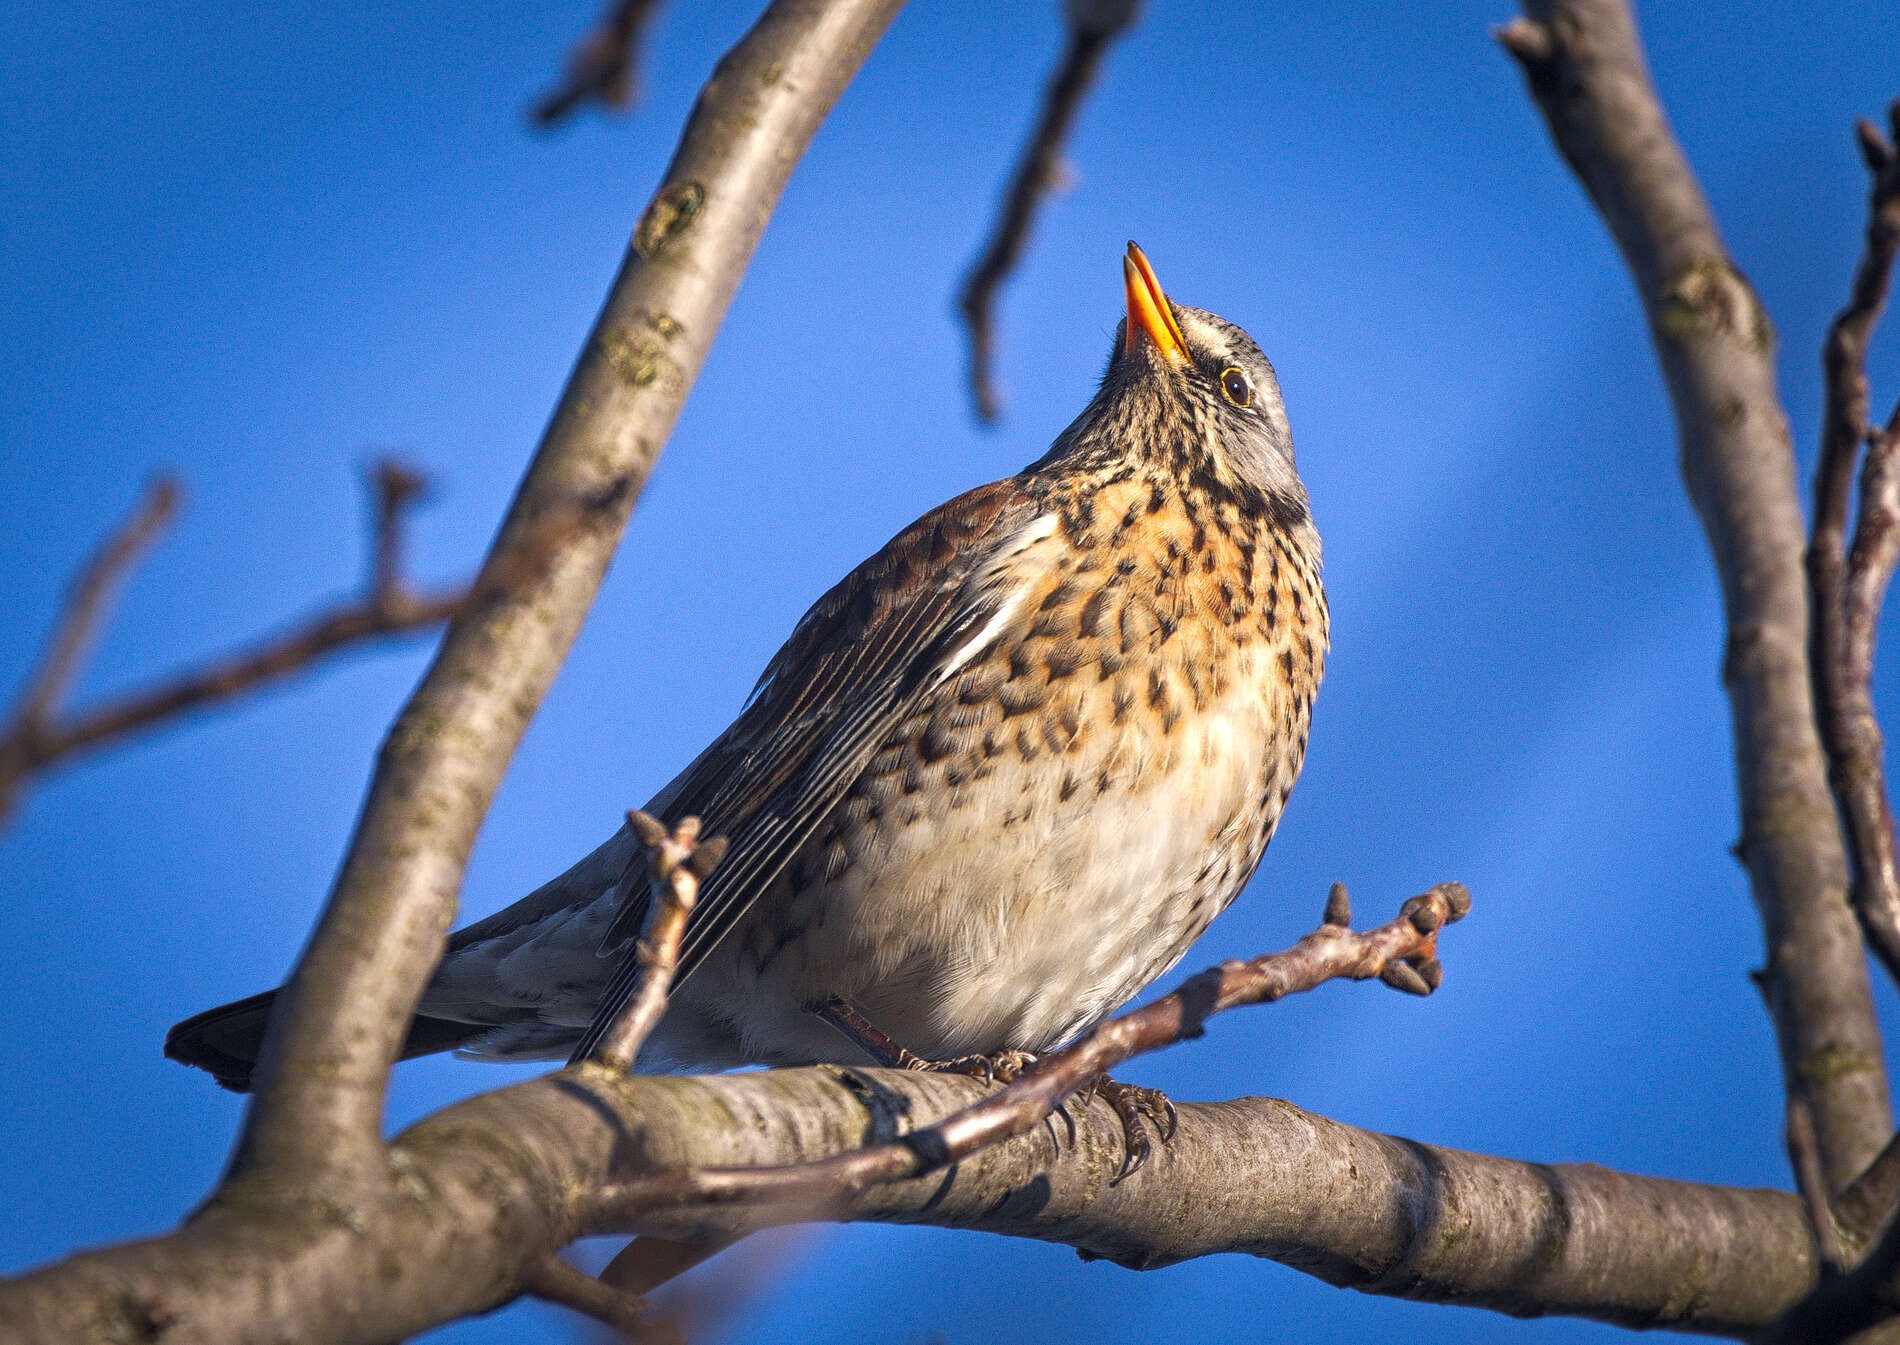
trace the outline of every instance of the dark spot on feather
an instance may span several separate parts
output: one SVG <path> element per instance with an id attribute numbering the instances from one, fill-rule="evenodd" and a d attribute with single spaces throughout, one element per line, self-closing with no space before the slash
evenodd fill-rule
<path id="1" fill-rule="evenodd" d="M 905 764 L 908 754 L 905 746 L 901 743 L 893 743 L 885 746 L 876 753 L 867 767 L 867 775 L 885 775 L 897 770 Z"/>
<path id="2" fill-rule="evenodd" d="M 1067 802 L 1080 788 L 1080 783 L 1073 774 L 1065 772 L 1059 786 L 1059 802 Z"/>
<path id="3" fill-rule="evenodd" d="M 957 747 L 957 736 L 950 725 L 945 722 L 945 717 L 940 715 L 929 722 L 918 736 L 916 749 L 924 762 L 934 762 L 951 754 Z"/>
<path id="4" fill-rule="evenodd" d="M 1135 703 L 1135 694 L 1125 681 L 1117 680 L 1111 692 L 1111 709 L 1113 722 L 1118 724 L 1123 722 Z"/>
<path id="5" fill-rule="evenodd" d="M 994 698 L 1004 679 L 1002 670 L 993 664 L 985 663 L 965 673 L 959 682 L 958 699 L 966 705 L 975 705 L 987 702 Z"/>
<path id="6" fill-rule="evenodd" d="M 997 699 L 1006 717 L 1027 713 L 1041 708 L 1049 698 L 1048 686 L 1039 677 L 1025 676 L 1006 683 L 999 692 Z"/>
<path id="7" fill-rule="evenodd" d="M 1082 640 L 1066 639 L 1050 644 L 1044 652 L 1044 664 L 1050 680 L 1057 680 L 1071 675 L 1088 662 L 1088 648 Z"/>

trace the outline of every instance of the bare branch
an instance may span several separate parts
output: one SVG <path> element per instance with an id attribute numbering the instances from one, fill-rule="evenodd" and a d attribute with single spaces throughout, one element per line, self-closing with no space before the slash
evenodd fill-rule
<path id="1" fill-rule="evenodd" d="M 831 1217 L 959 1228 L 1056 1242 L 1129 1266 L 1159 1266 L 1222 1252 L 1267 1257 L 1346 1288 L 1416 1300 L 1741 1337 L 1772 1321 L 1815 1284 L 1814 1246 L 1800 1201 L 1782 1192 L 1728 1189 L 1615 1173 L 1593 1165 L 1543 1165 L 1475 1155 L 1357 1130 L 1270 1098 L 1179 1105 L 1179 1132 L 1133 1177 L 1109 1183 L 1123 1158 L 1123 1125 L 1105 1101 L 1067 1108 L 1067 1124 L 1042 1126 L 923 1178 L 872 1186 Z M 0 1317 L 26 1342 L 128 1338 L 154 1304 L 192 1324 L 194 1341 L 387 1341 L 503 1304 L 521 1290 L 529 1264 L 581 1233 L 619 1231 L 590 1221 L 591 1194 L 664 1170 L 780 1166 L 861 1149 L 868 1126 L 879 1137 L 959 1113 L 992 1091 L 974 1078 L 885 1070 L 794 1069 L 700 1077 L 629 1076 L 589 1064 L 457 1104 L 397 1138 L 388 1157 L 400 1185 L 341 1206 L 332 1192 L 298 1208 L 219 1200 L 172 1237 L 99 1250 L 0 1285 Z M 641 1221 L 666 1238 L 719 1235 L 752 1212 L 699 1208 Z"/>
<path id="2" fill-rule="evenodd" d="M 997 290 L 1019 263 L 1041 201 L 1059 186 L 1062 175 L 1060 156 L 1109 45 L 1137 18 L 1138 0 L 1070 0 L 1066 6 L 1067 34 L 1064 52 L 1045 89 L 1040 113 L 1011 177 L 993 230 L 966 278 L 956 301 L 966 323 L 969 342 L 969 377 L 977 418 L 987 424 L 996 422 L 1001 410 L 993 379 L 994 347 L 993 307 Z"/>
<path id="3" fill-rule="evenodd" d="M 259 1081 L 235 1164 L 238 1173 L 324 1174 L 344 1187 L 376 1186 L 388 1179 L 380 1134 L 386 1079 L 453 916 L 467 855 L 504 770 L 585 617 L 641 487 L 664 444 L 784 184 L 821 121 L 897 11 L 902 0 L 776 0 L 714 73 L 685 128 L 679 148 L 650 205 L 483 568 L 479 600 L 451 624 L 437 659 L 386 738 L 365 806 L 324 914 L 287 987 L 265 1041 Z M 549 516 L 578 498 L 607 501 L 546 565 L 526 565 Z"/>
<path id="4" fill-rule="evenodd" d="M 1625 257 L 1644 305 L 1680 430 L 1683 473 L 1710 542 L 1722 586 L 1729 634 L 1724 673 L 1731 700 L 1742 823 L 1741 846 L 1769 949 L 1764 985 L 1777 1030 L 1787 1091 L 1809 1103 L 1826 1183 L 1837 1192 L 1865 1168 L 1893 1129 L 1880 1039 L 1859 932 L 1847 902 L 1847 863 L 1816 722 L 1809 674 L 1807 590 L 1802 564 L 1805 536 L 1786 421 L 1775 386 L 1771 327 L 1752 289 L 1728 256 L 1705 201 L 1655 95 L 1625 0 L 1526 0 L 1526 14 L 1499 31 L 1499 40 L 1517 58 L 1557 145 L 1597 206 Z"/>
<path id="5" fill-rule="evenodd" d="M 611 1329 L 618 1338 L 641 1343 L 685 1345 L 679 1333 L 654 1320 L 640 1298 L 597 1280 L 552 1253 L 532 1264 L 524 1277 L 524 1293 L 565 1306 L 590 1317 Z"/>
<path id="6" fill-rule="evenodd" d="M 1797 1095 L 1789 1098 L 1786 1105 L 1786 1142 L 1798 1191 L 1803 1201 L 1815 1238 L 1823 1275 L 1839 1273 L 1848 1263 L 1837 1225 L 1824 1170 L 1821 1162 L 1809 1107 L 1805 1098 Z"/>
<path id="7" fill-rule="evenodd" d="M 1779 1321 L 1756 1337 L 1755 1345 L 1836 1345 L 1900 1315 L 1900 1221 L 1893 1221 L 1860 1265 L 1847 1274 L 1823 1275 L 1820 1283 Z"/>
<path id="8" fill-rule="evenodd" d="M 1900 1203 L 1900 1133 L 1896 1133 L 1865 1171 L 1833 1201 L 1834 1222 L 1842 1234 L 1849 1263 L 1868 1247 Z"/>
<path id="9" fill-rule="evenodd" d="M 644 847 L 658 896 L 635 954 L 644 971 L 638 988 L 601 1038 L 590 1058 L 605 1067 L 622 1071 L 632 1070 L 639 1050 L 665 1013 L 670 985 L 677 966 L 680 945 L 701 884 L 725 854 L 726 840 L 718 836 L 699 843 L 700 819 L 687 817 L 670 833 L 654 816 L 635 810 L 626 815 L 630 827 Z"/>
<path id="10" fill-rule="evenodd" d="M 1448 882 L 1406 902 L 1398 918 L 1364 935 L 1350 931 L 1343 886 L 1335 885 L 1327 904 L 1326 923 L 1288 950 L 1209 969 L 1152 1004 L 1096 1026 L 1073 1045 L 1041 1059 L 1001 1091 L 936 1124 L 892 1141 L 811 1163 L 774 1168 L 666 1172 L 599 1194 L 599 1217 L 611 1223 L 626 1223 L 649 1211 L 693 1204 L 763 1204 L 804 1219 L 872 1186 L 921 1176 L 958 1162 L 990 1146 L 1035 1129 L 1072 1094 L 1134 1056 L 1202 1035 L 1211 1016 L 1238 1006 L 1270 1002 L 1339 978 L 1382 978 L 1405 989 L 1427 994 L 1437 981 L 1436 940 L 1438 929 L 1468 913 L 1470 897 L 1461 885 Z M 1392 969 L 1403 966 L 1410 977 L 1395 976 Z"/>
<path id="11" fill-rule="evenodd" d="M 1811 652 L 1822 733 L 1829 757 L 1830 780 L 1844 823 L 1853 875 L 1852 900 L 1869 942 L 1894 978 L 1900 979 L 1900 865 L 1883 766 L 1884 744 L 1872 702 L 1871 687 L 1877 615 L 1900 548 L 1900 486 L 1894 478 L 1895 435 L 1870 432 L 1865 353 L 1886 299 L 1900 235 L 1900 166 L 1891 143 L 1864 120 L 1858 128 L 1860 144 L 1873 176 L 1866 243 L 1848 304 L 1833 321 L 1824 349 L 1826 397 L 1815 489 L 1815 516 L 1807 566 L 1815 616 Z M 1850 553 L 1846 537 L 1853 470 L 1864 443 L 1871 444 L 1862 473 L 1860 514 Z M 1900 103 L 1890 113 L 1900 134 Z"/>
<path id="12" fill-rule="evenodd" d="M 471 601 L 468 589 L 419 596 L 403 583 L 398 570 L 404 512 L 422 490 L 422 478 L 387 460 L 372 470 L 375 499 L 371 574 L 360 597 L 331 606 L 277 636 L 169 680 L 80 711 L 56 716 L 57 704 L 100 617 L 110 589 L 174 510 L 177 489 L 169 481 L 156 486 L 136 517 L 111 540 L 84 572 L 45 663 L 0 737 L 0 817 L 4 817 L 25 779 L 69 757 L 153 726 L 202 706 L 232 699 L 312 667 L 330 654 L 371 641 L 428 629 L 452 617 Z"/>
<path id="13" fill-rule="evenodd" d="M 603 16 L 570 53 L 563 81 L 537 101 L 528 113 L 531 124 L 544 129 L 559 125 L 586 103 L 595 102 L 609 110 L 624 111 L 633 101 L 641 42 L 658 6 L 658 0 L 611 0 Z"/>
<path id="14" fill-rule="evenodd" d="M 71 587 L 66 606 L 40 665 L 26 687 L 9 722 L 6 739 L 38 733 L 66 693 L 106 613 L 116 588 L 174 516 L 179 494 L 177 482 L 168 476 L 154 481 L 134 513 L 99 547 Z"/>

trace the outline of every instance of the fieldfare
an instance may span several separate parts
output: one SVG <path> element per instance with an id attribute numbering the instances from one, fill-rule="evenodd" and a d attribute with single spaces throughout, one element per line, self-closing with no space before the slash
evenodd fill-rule
<path id="1" fill-rule="evenodd" d="M 1274 371 L 1252 338 L 1223 318 L 1168 301 L 1141 251 L 1130 243 L 1123 265 L 1127 310 L 1098 393 L 1044 456 L 1013 477 L 976 488 L 924 515 L 824 595 L 799 623 L 734 723 L 645 807 L 669 826 L 692 814 L 731 844 L 690 915 L 669 1012 L 641 1052 L 642 1069 L 862 1061 L 831 1009 L 930 1060 L 1037 1053 L 1058 1047 L 1122 1005 L 1175 963 L 1256 870 L 1300 770 L 1329 635 L 1319 548 Z M 485 1059 L 583 1057 L 630 996 L 641 971 L 630 949 L 642 926 L 651 887 L 637 839 L 627 829 L 518 904 L 452 934 L 409 1037 L 408 1056 L 450 1049 Z M 266 994 L 200 1014 L 171 1030 L 166 1053 L 247 1089 L 271 1002 Z"/>

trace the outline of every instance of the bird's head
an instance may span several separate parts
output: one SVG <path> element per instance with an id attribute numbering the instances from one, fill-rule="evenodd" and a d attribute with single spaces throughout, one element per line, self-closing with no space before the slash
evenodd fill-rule
<path id="1" fill-rule="evenodd" d="M 1169 301 L 1143 252 L 1131 241 L 1122 262 L 1128 315 L 1119 326 L 1098 394 L 1061 436 L 1044 462 L 1072 456 L 1150 459 L 1188 479 L 1197 479 L 1270 509 L 1307 514 L 1307 496 L 1296 470 L 1291 435 L 1277 379 L 1264 353 L 1244 330 L 1214 314 Z"/>

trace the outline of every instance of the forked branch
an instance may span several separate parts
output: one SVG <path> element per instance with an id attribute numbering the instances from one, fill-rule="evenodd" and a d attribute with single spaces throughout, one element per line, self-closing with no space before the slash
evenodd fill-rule
<path id="1" fill-rule="evenodd" d="M 1832 323 L 1824 350 L 1826 393 L 1812 535 L 1807 562 L 1814 617 L 1811 657 L 1820 723 L 1829 761 L 1829 778 L 1844 825 L 1852 873 L 1852 901 L 1869 943 L 1893 977 L 1900 980 L 1900 855 L 1896 854 L 1894 819 L 1883 767 L 1884 744 L 1871 693 L 1878 615 L 1900 551 L 1900 484 L 1895 460 L 1900 451 L 1900 415 L 1883 429 L 1870 424 L 1866 349 L 1886 302 L 1900 236 L 1900 161 L 1890 140 L 1865 120 L 1858 127 L 1860 147 L 1873 178 L 1866 241 L 1848 303 Z M 1861 464 L 1859 512 L 1850 546 L 1847 534 L 1855 465 Z M 1896 138 L 1900 138 L 1900 102 L 1888 111 Z"/>
<path id="2" fill-rule="evenodd" d="M 647 927 L 633 953 L 643 970 L 639 987 L 601 1038 L 589 1059 L 606 1067 L 623 1072 L 633 1068 L 639 1050 L 664 1015 L 687 921 L 696 901 L 699 887 L 723 857 L 728 844 L 723 836 L 699 841 L 700 820 L 689 816 L 670 832 L 654 817 L 638 810 L 627 813 L 628 824 L 644 847 L 655 897 Z"/>
<path id="3" fill-rule="evenodd" d="M 208 705 L 232 699 L 307 669 L 348 648 L 429 628 L 454 616 L 470 602 L 470 588 L 420 594 L 401 577 L 400 564 L 404 519 L 425 486 L 422 477 L 387 459 L 372 468 L 373 520 L 370 571 L 359 596 L 327 607 L 288 630 L 165 681 L 77 711 L 61 713 L 60 706 L 109 607 L 113 592 L 175 512 L 179 489 L 168 479 L 157 482 L 131 518 L 103 544 L 78 578 L 41 665 L 0 732 L 0 820 L 6 816 L 28 778 L 73 756 Z"/>
<path id="4" fill-rule="evenodd" d="M 1807 543 L 1785 414 L 1776 388 L 1772 329 L 1755 293 L 1729 256 L 1706 201 L 1656 95 L 1627 0 L 1524 0 L 1525 15 L 1502 28 L 1497 37 L 1520 65 L 1559 150 L 1589 194 L 1625 257 L 1644 308 L 1679 427 L 1682 471 L 1710 544 L 1723 592 L 1728 641 L 1722 668 L 1731 704 L 1742 834 L 1739 852 L 1748 870 L 1768 953 L 1763 985 L 1776 1027 L 1787 1094 L 1808 1108 L 1823 1180 L 1830 1195 L 1850 1183 L 1877 1154 L 1893 1129 L 1882 1048 L 1859 931 L 1846 901 L 1848 865 L 1816 718 L 1809 657 L 1809 601 L 1802 560 Z"/>

